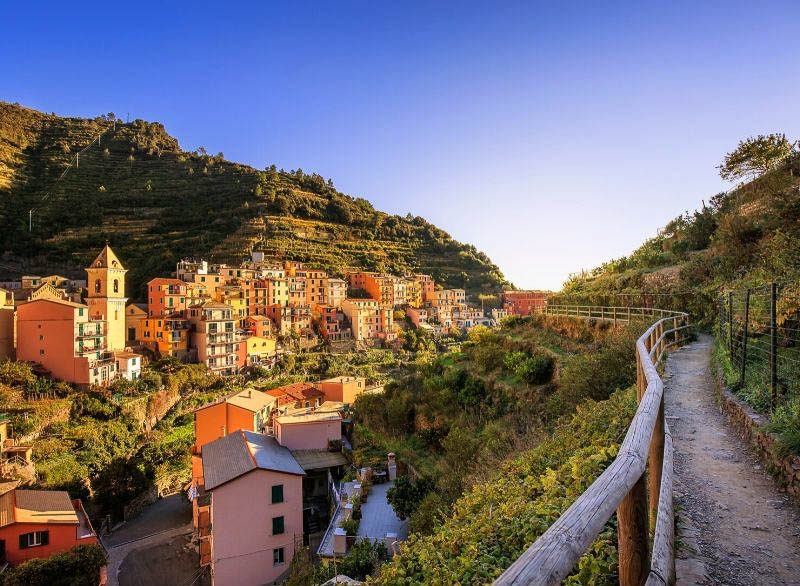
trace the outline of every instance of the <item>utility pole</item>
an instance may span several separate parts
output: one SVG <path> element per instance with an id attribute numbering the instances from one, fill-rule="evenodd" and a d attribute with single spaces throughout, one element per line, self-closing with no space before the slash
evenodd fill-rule
<path id="1" fill-rule="evenodd" d="M 33 210 L 31 208 L 29 211 L 29 233 L 32 232 L 32 214 Z"/>
<path id="2" fill-rule="evenodd" d="M 79 151 L 76 155 L 76 168 L 79 168 L 79 157 L 80 153 Z"/>

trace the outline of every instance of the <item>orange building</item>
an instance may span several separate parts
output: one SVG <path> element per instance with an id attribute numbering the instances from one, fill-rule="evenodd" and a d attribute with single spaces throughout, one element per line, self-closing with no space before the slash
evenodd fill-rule
<path id="1" fill-rule="evenodd" d="M 547 304 L 549 293 L 545 291 L 504 291 L 502 295 L 503 307 L 510 315 L 522 316 L 526 316 L 539 310 Z"/>
<path id="2" fill-rule="evenodd" d="M 186 283 L 178 279 L 166 278 L 156 278 L 149 281 L 147 285 L 148 289 L 148 317 L 161 317 L 170 316 L 178 313 L 182 313 L 186 310 L 187 288 Z"/>
<path id="3" fill-rule="evenodd" d="M 64 552 L 78 545 L 98 544 L 97 536 L 84 510 L 80 500 L 71 500 L 67 492 L 61 491 L 23 490 L 14 488 L 0 495 L 0 543 L 4 546 L 0 552 L 0 562 L 14 565 L 36 558 L 45 558 L 57 553 Z"/>
<path id="4" fill-rule="evenodd" d="M 83 385 L 94 384 L 105 385 L 117 375 L 113 353 L 108 351 L 106 321 L 90 319 L 88 306 L 67 301 L 54 299 L 39 299 L 19 305 L 17 309 L 17 360 L 41 364 L 56 379 Z"/>
<path id="5" fill-rule="evenodd" d="M 349 404 L 353 404 L 355 400 L 366 388 L 366 379 L 361 377 L 340 376 L 334 378 L 323 380 L 317 383 L 317 387 L 324 393 L 326 401 L 332 401 Z"/>
<path id="6" fill-rule="evenodd" d="M 277 398 L 253 389 L 247 389 L 228 397 L 221 401 L 198 408 L 194 413 L 195 417 L 195 436 L 194 453 L 199 453 L 204 445 L 233 432 L 241 430 L 253 431 L 261 433 L 267 430 L 270 412 L 272 408 L 277 406 Z"/>
<path id="7" fill-rule="evenodd" d="M 4 289 L 0 289 L 0 360 L 9 359 L 14 359 L 15 339 L 15 315 L 13 298 L 10 292 Z"/>
<path id="8" fill-rule="evenodd" d="M 271 335 L 272 325 L 270 319 L 262 315 L 250 315 L 244 321 L 244 325 L 245 329 L 250 335 L 262 337 L 268 337 Z"/>

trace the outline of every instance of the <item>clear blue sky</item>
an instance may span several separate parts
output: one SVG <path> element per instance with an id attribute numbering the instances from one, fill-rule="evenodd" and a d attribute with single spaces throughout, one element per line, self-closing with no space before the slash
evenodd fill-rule
<path id="1" fill-rule="evenodd" d="M 0 52 L 0 99 L 66 115 L 92 116 L 108 112 L 163 122 L 185 149 L 200 146 L 261 168 L 270 164 L 319 172 L 346 193 L 368 198 L 381 210 L 422 216 L 488 253 L 518 287 L 558 288 L 568 273 L 626 254 L 670 219 L 724 188 L 713 168 L 741 137 L 780 130 L 796 139 L 800 134 L 800 2 L 787 2 L 359 2 L 338 1 L 173 3 L 159 2 L 111 3 L 15 2 L 4 7 Z"/>

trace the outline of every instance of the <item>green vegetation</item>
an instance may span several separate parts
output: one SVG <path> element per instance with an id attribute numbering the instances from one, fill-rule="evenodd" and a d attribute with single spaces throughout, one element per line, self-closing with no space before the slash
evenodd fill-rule
<path id="1" fill-rule="evenodd" d="M 193 152 L 183 151 L 161 124 L 137 120 L 125 124 L 111 114 L 93 119 L 66 118 L 0 102 L 0 226 L 0 249 L 8 254 L 6 268 L 14 277 L 21 273 L 63 273 L 83 277 L 83 269 L 108 239 L 130 270 L 131 298 L 143 297 L 143 284 L 155 275 L 169 275 L 179 258 L 201 254 L 214 261 L 237 263 L 254 248 L 276 251 L 340 275 L 350 266 L 401 274 L 408 271 L 427 272 L 445 286 L 466 288 L 470 293 L 496 292 L 509 284 L 487 256 L 470 245 L 463 245 L 420 217 L 400 217 L 376 211 L 366 199 L 347 196 L 336 190 L 330 180 L 300 170 L 284 171 L 271 166 L 261 170 L 227 161 L 222 154 L 210 155 L 202 147 Z M 28 212 L 33 209 L 33 232 L 28 231 Z M 74 158 L 81 149 L 77 167 Z"/>
<path id="2" fill-rule="evenodd" d="M 100 579 L 100 570 L 106 563 L 106 555 L 101 546 L 92 544 L 76 546 L 67 552 L 55 554 L 43 559 L 32 559 L 6 571 L 0 577 L 0 585 L 5 586 L 96 586 Z"/>
<path id="3" fill-rule="evenodd" d="M 625 390 L 635 381 L 634 342 L 642 323 L 615 330 L 607 324 L 540 317 L 508 320 L 502 329 L 475 328 L 458 351 L 447 353 L 387 385 L 385 394 L 360 396 L 355 405 L 356 424 L 353 459 L 357 466 L 379 464 L 391 450 L 408 470 L 390 491 L 389 500 L 400 517 L 408 518 L 413 535 L 400 554 L 373 578 L 377 584 L 481 584 L 490 582 L 565 509 L 612 460 L 636 405 L 631 392 Z M 570 584 L 613 584 L 615 578 L 616 542 L 613 520 L 581 563 Z"/>
<path id="4" fill-rule="evenodd" d="M 614 458 L 635 409 L 635 397 L 632 390 L 614 392 L 605 402 L 588 401 L 581 405 L 574 416 L 566 418 L 553 434 L 534 448 L 505 463 L 488 482 L 477 484 L 454 504 L 452 516 L 439 522 L 429 536 L 412 535 L 396 558 L 382 567 L 380 573 L 368 583 L 383 585 L 460 584 L 488 584 L 516 559 L 588 486 Z M 615 523 L 612 519 L 587 554 L 583 556 L 574 575 L 567 580 L 566 584 L 616 585 L 616 538 Z"/>

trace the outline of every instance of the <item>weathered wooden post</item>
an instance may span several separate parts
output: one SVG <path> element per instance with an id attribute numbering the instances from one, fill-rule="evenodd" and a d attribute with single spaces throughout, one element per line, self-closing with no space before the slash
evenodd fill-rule
<path id="1" fill-rule="evenodd" d="M 649 572 L 649 533 L 647 512 L 645 480 L 643 475 L 624 498 L 617 509 L 618 537 L 619 586 L 642 586 L 645 582 Z"/>
<path id="2" fill-rule="evenodd" d="M 664 423 L 664 400 L 662 396 L 654 427 L 649 450 L 647 475 L 648 477 L 648 499 L 651 518 L 655 520 L 658 514 L 664 453 L 665 430 Z"/>

